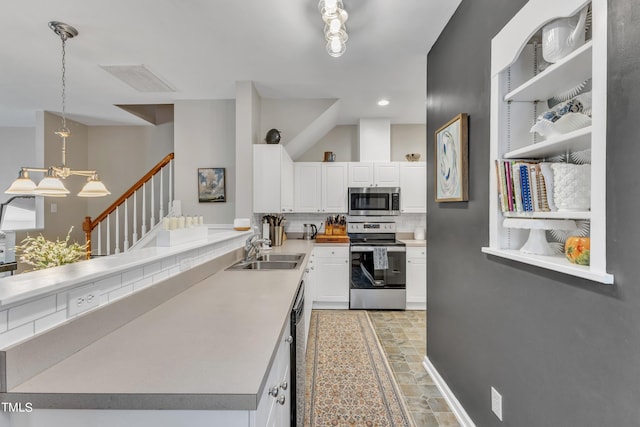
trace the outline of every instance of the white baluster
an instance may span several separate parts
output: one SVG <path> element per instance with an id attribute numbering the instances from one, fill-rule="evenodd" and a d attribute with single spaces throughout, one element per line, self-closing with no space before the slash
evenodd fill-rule
<path id="1" fill-rule="evenodd" d="M 110 213 L 107 217 L 107 224 L 106 229 L 107 227 L 106 234 L 107 238 L 106 255 L 110 255 L 111 251 L 110 240 L 110 215 L 111 217 Z"/>
<path id="2" fill-rule="evenodd" d="M 169 165 L 169 186 L 168 184 L 169 189 L 169 193 L 168 210 L 167 209 L 168 214 L 170 214 L 173 200 L 173 160 L 170 160 Z"/>
<path id="3" fill-rule="evenodd" d="M 101 240 L 101 229 L 102 223 L 99 223 L 97 227 L 97 255 L 100 256 L 102 255 Z"/>
<path id="4" fill-rule="evenodd" d="M 128 225 L 128 199 L 125 199 L 124 206 L 124 239 L 123 248 L 125 252 L 129 249 Z"/>
<path id="5" fill-rule="evenodd" d="M 138 238 L 137 223 L 137 190 L 136 190 L 133 195 L 133 244 L 137 243 Z"/>
<path id="6" fill-rule="evenodd" d="M 144 183 L 142 187 L 143 192 L 142 193 L 142 219 L 141 232 L 141 236 L 145 235 L 147 231 L 146 222 L 146 183 Z"/>
<path id="7" fill-rule="evenodd" d="M 151 179 L 151 203 L 150 208 L 151 212 L 150 225 L 150 230 L 155 224 L 155 219 L 154 214 L 155 210 L 154 191 L 154 176 L 152 176 Z"/>
<path id="8" fill-rule="evenodd" d="M 164 208 L 163 195 L 164 191 L 163 186 L 163 167 L 158 173 L 160 176 L 160 187 L 159 185 L 160 193 L 159 214 L 159 221 L 162 221 L 162 218 L 164 218 Z"/>
<path id="9" fill-rule="evenodd" d="M 120 253 L 119 242 L 119 206 L 117 206 L 115 212 L 115 222 L 116 220 L 115 227 L 115 245 L 114 252 L 115 254 Z"/>

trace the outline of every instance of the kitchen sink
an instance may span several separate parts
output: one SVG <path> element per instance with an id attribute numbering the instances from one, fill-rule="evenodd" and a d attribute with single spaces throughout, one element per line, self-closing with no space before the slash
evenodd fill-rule
<path id="1" fill-rule="evenodd" d="M 248 270 L 282 270 L 295 269 L 299 264 L 298 262 L 290 261 L 254 261 L 244 265 L 241 269 Z"/>
<path id="2" fill-rule="evenodd" d="M 231 266 L 226 269 L 229 270 L 237 271 L 256 270 L 289 270 L 296 269 L 300 265 L 300 261 L 293 261 L 257 260 L 246 262 L 242 260 L 237 262 Z"/>
<path id="3" fill-rule="evenodd" d="M 287 261 L 298 262 L 304 258 L 304 253 L 266 253 L 261 255 L 257 257 L 257 261 L 266 261 L 270 262 L 281 261 Z"/>

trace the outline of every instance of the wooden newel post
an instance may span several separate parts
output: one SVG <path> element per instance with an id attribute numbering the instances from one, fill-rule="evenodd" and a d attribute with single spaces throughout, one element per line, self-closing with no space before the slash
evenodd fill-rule
<path id="1" fill-rule="evenodd" d="M 90 259 L 91 251 L 91 233 L 92 229 L 91 224 L 91 218 L 90 216 L 86 216 L 84 221 L 83 224 L 82 228 L 85 233 L 85 237 L 87 245 L 86 254 L 86 260 Z"/>

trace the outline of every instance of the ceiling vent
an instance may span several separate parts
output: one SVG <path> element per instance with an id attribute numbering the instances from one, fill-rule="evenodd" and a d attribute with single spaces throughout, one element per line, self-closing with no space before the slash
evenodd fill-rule
<path id="1" fill-rule="evenodd" d="M 175 92 L 174 88 L 154 74 L 147 68 L 143 65 L 136 65 L 114 66 L 101 65 L 100 67 L 128 85 L 140 92 Z"/>

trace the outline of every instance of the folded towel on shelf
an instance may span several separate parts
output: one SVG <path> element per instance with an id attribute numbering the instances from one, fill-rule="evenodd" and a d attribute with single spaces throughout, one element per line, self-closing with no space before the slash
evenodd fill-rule
<path id="1" fill-rule="evenodd" d="M 373 253 L 374 269 L 377 270 L 387 269 L 389 268 L 387 252 L 387 248 L 381 247 L 373 247 Z"/>

